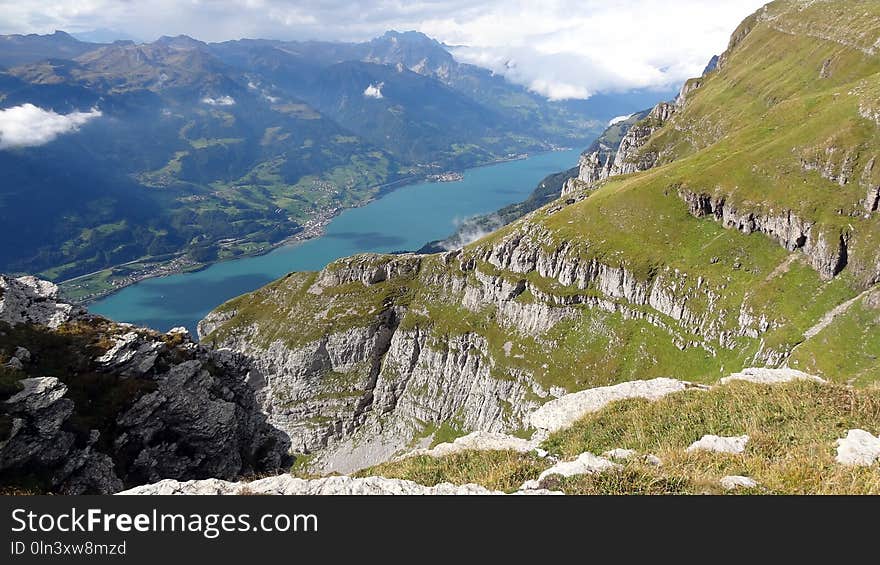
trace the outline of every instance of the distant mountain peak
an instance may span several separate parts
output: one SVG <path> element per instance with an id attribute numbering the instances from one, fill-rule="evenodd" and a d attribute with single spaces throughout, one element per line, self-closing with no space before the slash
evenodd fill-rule
<path id="1" fill-rule="evenodd" d="M 203 42 L 195 39 L 187 35 L 182 34 L 175 36 L 163 36 L 154 42 L 155 44 L 162 45 L 174 48 L 184 48 L 189 49 L 202 47 L 207 45 Z"/>
<path id="2" fill-rule="evenodd" d="M 400 39 L 428 41 L 428 42 L 437 43 L 435 39 L 419 31 L 413 30 L 402 31 L 392 30 L 387 30 L 380 38 L 396 38 Z"/>
<path id="3" fill-rule="evenodd" d="M 375 38 L 368 43 L 374 45 L 378 45 L 390 43 L 400 45 L 404 45 L 410 48 L 439 49 L 446 51 L 444 44 L 434 38 L 419 31 L 413 30 L 402 31 L 392 30 L 388 30 L 381 36 Z"/>
<path id="4" fill-rule="evenodd" d="M 717 55 L 713 55 L 707 64 L 702 74 L 704 76 L 707 74 L 716 70 L 720 57 Z"/>
<path id="5" fill-rule="evenodd" d="M 438 41 L 421 32 L 411 30 L 402 32 L 395 30 L 389 30 L 382 35 L 368 42 L 369 51 L 364 58 L 365 61 L 382 64 L 391 65 L 401 70 L 401 66 L 420 74 L 428 76 L 435 76 L 444 80 L 448 78 L 451 67 L 455 65 L 454 59 L 450 52 Z"/>
<path id="6" fill-rule="evenodd" d="M 143 41 L 125 32 L 113 29 L 105 28 L 97 28 L 91 30 L 72 33 L 73 37 L 82 42 L 108 44 L 124 41 L 139 42 Z"/>

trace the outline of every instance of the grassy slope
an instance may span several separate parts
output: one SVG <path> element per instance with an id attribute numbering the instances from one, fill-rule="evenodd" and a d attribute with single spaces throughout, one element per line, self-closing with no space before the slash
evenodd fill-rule
<path id="1" fill-rule="evenodd" d="M 834 463 L 835 439 L 845 436 L 847 429 L 862 428 L 877 434 L 880 429 L 880 392 L 876 387 L 865 390 L 802 381 L 783 385 L 758 385 L 740 382 L 717 387 L 707 392 L 694 389 L 672 395 L 658 401 L 634 400 L 616 402 L 576 423 L 572 428 L 555 433 L 541 446 L 563 459 L 572 459 L 586 450 L 595 454 L 617 448 L 633 449 L 643 455 L 651 453 L 661 457 L 662 467 L 650 466 L 636 456 L 619 472 L 565 478 L 548 476 L 543 486 L 574 494 L 683 494 L 723 492 L 718 481 L 726 475 L 745 475 L 757 480 L 759 486 L 746 492 L 757 494 L 880 494 L 880 475 L 875 468 L 845 467 Z M 430 485 L 446 481 L 461 484 L 471 482 L 506 491 L 516 490 L 524 480 L 533 479 L 552 464 L 531 454 L 492 452 L 467 452 L 440 458 L 419 456 L 366 469 L 358 474 L 403 478 Z M 700 452 L 687 453 L 686 448 L 705 434 L 751 436 L 743 455 Z"/>
<path id="2" fill-rule="evenodd" d="M 669 126 L 653 137 L 647 150 L 659 150 L 668 164 L 642 174 L 612 180 L 587 200 L 550 215 L 545 208 L 530 219 L 549 230 L 555 239 L 576 246 L 581 259 L 596 258 L 610 265 L 621 265 L 647 279 L 662 266 L 678 270 L 721 291 L 720 307 L 735 312 L 743 303 L 758 316 L 764 314 L 777 326 L 764 337 L 766 348 L 788 349 L 803 340 L 802 333 L 825 312 L 858 293 L 876 273 L 878 220 L 876 214 L 865 217 L 860 205 L 866 190 L 853 181 L 843 187 L 799 166 L 802 157 L 811 151 L 825 154 L 825 148 L 836 147 L 835 155 L 854 154 L 856 172 L 880 150 L 880 128 L 858 114 L 878 76 L 880 59 L 833 42 L 779 32 L 761 23 L 733 51 L 723 71 L 711 74 Z M 823 282 L 812 270 L 769 239 L 759 234 L 745 235 L 724 229 L 711 220 L 692 218 L 677 194 L 679 187 L 720 192 L 746 210 L 792 210 L 826 230 L 847 230 L 852 236 L 849 268 L 832 282 Z M 861 9 L 841 12 L 819 3 L 847 20 L 838 24 L 850 31 L 855 26 L 874 38 L 880 31 L 880 13 L 876 4 L 858 3 Z M 518 229 L 514 225 L 475 245 L 484 246 L 498 241 Z M 830 60 L 830 78 L 818 79 L 824 60 Z M 864 345 L 875 356 L 880 353 L 880 345 Z M 845 349 L 853 345 L 843 340 L 835 345 Z M 778 26 L 789 22 L 790 16 L 777 21 Z M 781 3 L 773 9 L 784 10 L 788 3 Z"/>
<path id="3" fill-rule="evenodd" d="M 876 383 L 880 372 L 880 302 L 868 287 L 876 264 L 878 219 L 861 208 L 865 192 L 856 179 L 842 185 L 803 167 L 802 160 L 824 159 L 823 168 L 838 172 L 847 153 L 859 173 L 880 147 L 877 124 L 859 115 L 859 106 L 875 108 L 880 58 L 862 52 L 857 42 L 880 35 L 880 5 L 864 2 L 815 3 L 794 15 L 787 13 L 794 3 L 781 1 L 769 7 L 773 25 L 750 18 L 742 26 L 751 30 L 728 55 L 723 69 L 710 75 L 668 126 L 655 135 L 646 150 L 660 151 L 662 166 L 640 174 L 612 179 L 584 200 L 568 206 L 549 205 L 471 245 L 449 265 L 439 255 L 423 258 L 420 270 L 389 282 L 328 287 L 318 295 L 307 292 L 315 275 L 298 274 L 219 308 L 238 313 L 214 335 L 221 340 L 232 333 L 254 332 L 260 344 L 280 339 L 294 346 L 324 334 L 374 322 L 377 313 L 391 304 L 407 308 L 400 328 L 426 330 L 435 347 L 442 347 L 446 336 L 474 331 L 487 339 L 496 378 L 510 378 L 524 370 L 545 386 L 560 385 L 570 391 L 632 379 L 666 375 L 707 383 L 751 363 L 761 350 L 792 351 L 791 365 L 864 389 L 802 382 L 772 387 L 742 383 L 673 395 L 659 402 L 629 401 L 614 404 L 546 440 L 544 447 L 564 458 L 621 447 L 659 455 L 666 463 L 658 469 L 635 459 L 619 473 L 552 481 L 546 485 L 573 493 L 677 493 L 720 492 L 719 478 L 738 473 L 756 478 L 761 493 L 880 493 L 876 469 L 850 469 L 834 464 L 834 441 L 853 427 L 880 433 L 880 399 Z M 505 272 L 480 261 L 491 247 L 529 233 L 541 233 L 545 252 L 567 244 L 569 256 L 625 268 L 641 280 L 672 277 L 694 313 L 716 316 L 721 330 L 736 331 L 741 310 L 771 323 L 759 338 L 737 337 L 726 347 L 714 341 L 715 355 L 700 347 L 676 348 L 672 336 L 694 338 L 681 323 L 659 316 L 669 328 L 586 307 L 540 336 L 503 327 L 493 306 L 468 311 L 442 277 L 459 277 L 476 286 L 477 273 L 460 271 L 459 262 L 474 258 L 481 273 L 514 281 L 525 278 L 532 286 L 515 300 L 524 304 L 539 302 L 538 291 L 557 296 L 602 294 L 598 288 L 575 289 L 536 275 Z M 758 212 L 789 209 L 826 231 L 847 230 L 852 250 L 848 267 L 831 281 L 823 281 L 799 253 L 790 253 L 766 236 L 727 230 L 711 219 L 692 217 L 678 194 L 678 188 L 721 193 L 738 206 Z M 435 459 L 423 456 L 381 465 L 361 473 L 412 479 L 426 484 L 475 482 L 509 491 L 550 465 L 534 456 L 503 452 L 476 452 Z M 688 444 L 708 434 L 748 434 L 753 438 L 743 456 L 685 453 Z M 830 310 L 854 298 L 853 304 L 810 338 L 804 337 Z M 850 46 L 813 36 L 819 33 L 846 41 Z M 388 262 L 394 258 L 376 256 L 357 260 Z M 711 309 L 705 290 L 716 294 Z M 329 269 L 344 268 L 345 259 Z"/>
<path id="4" fill-rule="evenodd" d="M 809 341 L 803 335 L 829 311 L 863 292 L 877 261 L 878 214 L 866 216 L 860 202 L 865 192 L 855 179 L 842 186 L 802 167 L 801 161 L 836 146 L 832 161 L 849 150 L 861 166 L 880 149 L 877 124 L 859 115 L 859 106 L 874 103 L 880 58 L 863 52 L 851 33 L 870 43 L 880 34 L 880 7 L 868 2 L 815 3 L 803 11 L 789 13 L 793 2 L 780 2 L 769 7 L 773 25 L 750 18 L 741 27 L 751 31 L 728 53 L 724 68 L 709 75 L 667 127 L 653 137 L 648 150 L 659 150 L 665 164 L 649 171 L 611 180 L 584 200 L 559 209 L 559 203 L 541 209 L 464 249 L 463 259 L 483 257 L 488 248 L 530 230 L 548 234 L 547 250 L 565 244 L 581 264 L 593 259 L 612 266 L 623 266 L 640 279 L 673 278 L 679 294 L 691 296 L 686 307 L 696 315 L 718 320 L 718 331 L 738 332 L 740 311 L 768 321 L 770 329 L 756 338 L 740 336 L 723 345 L 716 339 L 704 340 L 705 347 L 678 348 L 675 341 L 702 341 L 683 325 L 645 306 L 634 308 L 658 317 L 667 327 L 586 307 L 575 307 L 576 314 L 544 334 L 535 335 L 502 326 L 493 306 L 470 312 L 461 305 L 461 296 L 437 281 L 452 276 L 477 284 L 475 272 L 461 272 L 458 260 L 447 266 L 439 255 L 423 259 L 420 272 L 393 281 L 367 286 L 357 283 L 322 290 L 322 296 L 306 292 L 302 273 L 219 307 L 238 314 L 213 336 L 220 341 L 233 332 L 253 332 L 261 344 L 281 339 L 294 346 L 328 333 L 374 322 L 376 313 L 391 304 L 407 307 L 401 329 L 423 328 L 439 348 L 447 335 L 475 332 L 487 339 L 496 378 L 511 378 L 525 370 L 544 386 L 561 386 L 570 391 L 633 379 L 667 375 L 706 383 L 746 366 L 763 362 L 760 353 L 796 351 L 791 363 L 837 382 L 871 383 L 880 375 L 880 341 L 877 337 L 878 302 L 864 300 Z M 791 209 L 824 230 L 847 230 L 851 235 L 850 264 L 832 281 L 823 281 L 798 252 L 792 254 L 764 235 L 729 231 L 713 220 L 692 217 L 677 192 L 680 187 L 725 193 L 731 201 L 751 210 Z M 533 288 L 556 296 L 601 294 L 597 288 L 576 289 L 530 274 L 505 273 L 478 261 L 477 270 L 516 281 L 525 277 Z M 801 19 L 819 26 L 799 35 L 774 29 L 800 29 Z M 516 299 L 525 304 L 540 300 L 529 290 Z M 812 37 L 819 33 L 857 46 Z M 705 291 L 716 295 L 711 305 Z"/>

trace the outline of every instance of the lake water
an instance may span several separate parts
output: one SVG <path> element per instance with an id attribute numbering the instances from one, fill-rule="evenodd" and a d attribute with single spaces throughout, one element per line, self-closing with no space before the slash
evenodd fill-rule
<path id="1" fill-rule="evenodd" d="M 443 183 L 423 183 L 402 187 L 362 207 L 345 210 L 329 223 L 322 237 L 278 248 L 268 254 L 217 263 L 202 271 L 144 280 L 90 305 L 89 310 L 117 321 L 146 326 L 162 331 L 178 326 L 186 326 L 194 337 L 196 324 L 211 310 L 227 300 L 260 287 L 292 271 L 318 270 L 337 258 L 364 252 L 387 252 L 418 249 L 430 241 L 444 238 L 452 233 L 460 221 L 468 217 L 491 212 L 512 203 L 524 200 L 546 175 L 572 168 L 577 162 L 578 150 L 540 154 L 529 158 L 467 170 L 462 181 Z"/>

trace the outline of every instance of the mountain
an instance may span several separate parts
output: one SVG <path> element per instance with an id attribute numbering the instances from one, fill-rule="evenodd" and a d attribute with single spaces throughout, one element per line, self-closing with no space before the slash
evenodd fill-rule
<path id="1" fill-rule="evenodd" d="M 876 87 L 880 64 L 874 44 L 880 35 L 880 13 L 872 3 L 774 1 L 738 27 L 716 70 L 688 82 L 674 102 L 662 102 L 628 128 L 616 150 L 599 146 L 599 176 L 588 162 L 564 196 L 458 251 L 432 255 L 364 255 L 338 260 L 319 273 L 295 273 L 219 307 L 199 325 L 203 343 L 248 354 L 268 377 L 264 408 L 273 424 L 286 432 L 312 471 L 349 473 L 410 451 L 478 431 L 529 438 L 536 430 L 534 414 L 549 404 L 577 419 L 581 391 L 653 390 L 646 382 L 669 377 L 704 385 L 738 372 L 770 371 L 764 382 L 805 374 L 856 387 L 874 384 L 880 371 L 879 272 L 876 156 L 880 148 Z M 808 440 L 823 454 L 801 462 L 798 473 L 834 473 L 834 425 Z M 417 460 L 380 467 L 382 473 L 434 472 L 439 481 L 453 477 L 452 468 Z M 591 445 L 571 435 L 541 445 L 566 458 Z M 784 455 L 767 455 L 759 464 L 766 482 L 786 492 L 783 478 L 773 474 Z M 846 389 L 801 390 L 791 391 L 811 405 L 826 394 L 865 395 Z M 788 414 L 772 433 L 806 433 L 799 415 Z M 731 436 L 763 429 L 754 419 L 722 427 Z M 720 429 L 695 425 L 681 431 L 690 443 Z M 761 389 L 741 397 L 720 392 L 724 403 L 755 403 Z M 779 396 L 750 418 L 770 418 L 785 397 Z M 861 419 L 840 426 L 877 428 L 864 412 Z M 475 454 L 468 461 L 492 466 L 494 461 Z M 690 463 L 687 471 L 716 473 Z M 664 442 L 665 450 L 688 447 Z M 634 408 L 628 421 L 643 417 Z"/>
<path id="2" fill-rule="evenodd" d="M 12 67 L 23 64 L 49 59 L 72 59 L 98 47 L 97 44 L 80 41 L 62 31 L 57 31 L 52 34 L 46 35 L 31 34 L 25 35 L 6 35 L 0 36 L 0 67 Z"/>
<path id="3" fill-rule="evenodd" d="M 220 306 L 199 324 L 199 346 L 177 331 L 165 334 L 114 324 L 59 301 L 54 285 L 34 278 L 0 278 L 0 425 L 0 477 L 6 489 L 104 491 L 132 485 L 131 493 L 550 493 L 592 494 L 777 493 L 878 494 L 880 337 L 880 264 L 877 155 L 879 150 L 880 6 L 853 1 L 776 0 L 740 24 L 714 71 L 688 82 L 674 102 L 663 102 L 587 151 L 566 194 L 459 250 L 436 254 L 360 255 L 338 260 L 319 272 L 296 272 Z M 273 471 L 288 450 L 296 457 L 291 472 L 242 483 L 184 480 L 213 473 L 227 481 L 245 471 Z"/>
<path id="4" fill-rule="evenodd" d="M 588 139 L 609 110 L 570 107 L 550 102 L 482 69 L 457 63 L 444 46 L 418 33 L 392 33 L 363 44 L 246 40 L 209 44 L 185 36 L 163 37 L 152 43 L 87 44 L 59 31 L 51 36 L 4 36 L 0 60 L 1 111 L 34 121 L 31 130 L 52 119 L 60 130 L 42 137 L 0 141 L 0 161 L 12 182 L 0 187 L 0 232 L 11 244 L 0 250 L 0 269 L 70 282 L 62 286 L 71 298 L 86 300 L 143 277 L 199 267 L 212 261 L 265 250 L 322 223 L 342 208 L 359 204 L 390 188 L 434 172 L 490 163 L 517 153 L 542 151 Z"/>

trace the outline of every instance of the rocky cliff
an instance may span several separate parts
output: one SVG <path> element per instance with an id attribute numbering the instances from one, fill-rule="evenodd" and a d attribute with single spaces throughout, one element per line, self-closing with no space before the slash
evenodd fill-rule
<path id="1" fill-rule="evenodd" d="M 582 154 L 578 164 L 579 170 L 577 179 L 568 182 L 563 191 L 564 197 L 578 190 L 595 188 L 597 183 L 610 177 L 648 170 L 656 164 L 660 156 L 657 152 L 643 149 L 652 135 L 664 125 L 676 111 L 677 104 L 662 102 L 649 111 L 645 117 L 629 124 L 624 135 L 616 146 L 602 146 Z"/>
<path id="2" fill-rule="evenodd" d="M 880 35 L 880 12 L 838 11 L 826 2 L 781 1 L 770 4 L 739 27 L 715 69 L 685 85 L 675 103 L 662 103 L 627 129 L 615 151 L 600 146 L 583 157 L 577 182 L 568 182 L 564 196 L 458 251 L 436 255 L 362 256 L 339 260 L 319 273 L 296 273 L 218 308 L 199 327 L 204 342 L 250 357 L 266 379 L 257 396 L 271 423 L 288 434 L 303 464 L 315 471 L 349 471 L 476 430 L 531 436 L 535 431 L 527 415 L 555 397 L 587 388 L 642 378 L 670 376 L 704 383 L 749 365 L 791 366 L 844 382 L 872 382 L 880 370 L 880 326 L 874 285 L 880 280 L 880 225 L 872 198 L 879 183 L 874 163 L 880 146 L 880 132 L 872 117 L 880 62 L 870 46 Z"/>
<path id="3" fill-rule="evenodd" d="M 692 93 L 702 86 L 705 76 L 717 69 L 719 56 L 712 56 L 701 77 L 688 80 L 682 87 L 674 102 L 661 102 L 650 110 L 636 113 L 617 123 L 611 125 L 596 142 L 582 154 L 579 160 L 577 178 L 568 180 L 562 192 L 563 197 L 578 191 L 588 190 L 596 187 L 598 183 L 613 176 L 633 173 L 648 170 L 658 162 L 660 155 L 655 151 L 643 150 L 651 136 L 668 122 L 676 110 L 684 107 Z"/>
<path id="4" fill-rule="evenodd" d="M 290 441 L 266 422 L 254 397 L 254 387 L 261 378 L 244 357 L 228 352 L 212 352 L 193 343 L 183 329 L 163 334 L 105 320 L 58 300 L 56 285 L 30 277 L 14 279 L 0 275 L 0 485 L 9 492 L 109 493 L 165 478 L 234 478 L 243 474 L 284 469 Z"/>
<path id="5" fill-rule="evenodd" d="M 122 492 L 131 495 L 223 495 L 246 494 L 285 495 L 320 495 L 627 494 L 747 493 L 752 494 L 878 494 L 877 465 L 880 460 L 880 423 L 877 413 L 880 391 L 831 384 L 815 376 L 791 369 L 752 368 L 729 375 L 709 387 L 666 378 L 633 381 L 581 391 L 552 400 L 531 414 L 530 420 L 543 434 L 528 440 L 497 433 L 475 432 L 429 449 L 420 449 L 350 476 L 299 478 L 288 474 L 235 483 L 213 479 L 189 481 L 166 480 Z"/>

